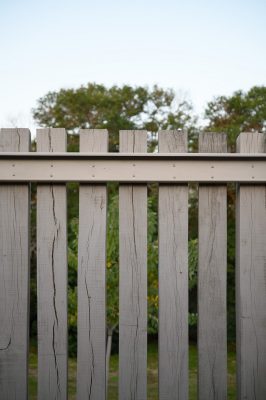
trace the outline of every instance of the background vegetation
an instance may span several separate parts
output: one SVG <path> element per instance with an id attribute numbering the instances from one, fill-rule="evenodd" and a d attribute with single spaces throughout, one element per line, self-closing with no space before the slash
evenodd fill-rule
<path id="1" fill-rule="evenodd" d="M 68 151 L 78 151 L 78 129 L 83 128 L 107 128 L 110 136 L 109 151 L 118 151 L 118 137 L 120 129 L 146 129 L 148 133 L 148 143 L 149 151 L 155 151 L 157 144 L 157 132 L 161 129 L 182 129 L 188 131 L 190 151 L 197 151 L 197 135 L 203 128 L 193 110 L 192 104 L 188 101 L 178 101 L 173 91 L 155 86 L 153 88 L 124 86 L 114 86 L 110 88 L 93 83 L 75 89 L 63 89 L 57 92 L 50 92 L 38 100 L 37 106 L 33 111 L 34 118 L 38 125 L 45 127 L 66 127 L 68 134 Z M 216 132 L 227 132 L 229 151 L 235 151 L 236 138 L 241 131 L 266 131 L 266 87 L 253 87 L 249 92 L 238 91 L 231 96 L 219 96 L 208 103 L 205 112 L 205 130 Z M 118 319 L 118 279 L 119 271 L 118 248 L 118 186 L 111 183 L 108 187 L 109 202 L 108 207 L 107 267 L 107 325 L 117 331 Z M 69 349 L 71 357 L 76 355 L 77 306 L 77 265 L 78 237 L 78 184 L 70 184 L 68 188 L 68 224 L 69 286 L 68 290 L 69 306 Z M 158 328 L 158 241 L 157 218 L 157 185 L 149 185 L 148 190 L 148 329 L 149 335 L 156 335 Z M 191 186 L 189 204 L 189 264 L 190 338 L 196 340 L 197 306 L 197 186 Z M 235 239 L 234 216 L 235 193 L 233 185 L 228 185 L 228 329 L 229 339 L 234 340 L 235 334 L 234 266 L 235 262 Z M 31 336 L 36 336 L 36 231 L 32 229 L 31 317 Z M 32 222 L 35 227 L 36 192 L 33 186 L 32 197 Z"/>

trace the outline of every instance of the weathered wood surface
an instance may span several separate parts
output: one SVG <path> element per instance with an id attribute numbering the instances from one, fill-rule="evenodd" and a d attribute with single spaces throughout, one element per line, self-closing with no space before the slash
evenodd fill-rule
<path id="1" fill-rule="evenodd" d="M 227 398 L 227 365 L 226 294 L 227 256 L 227 189 L 225 185 L 221 186 L 211 186 L 199 185 L 199 252 L 198 275 L 198 394 L 199 400 L 223 400 Z M 205 133 L 199 136 L 199 152 L 207 152 L 224 153 L 227 151 L 226 134 Z"/>
<path id="2" fill-rule="evenodd" d="M 147 187 L 144 185 L 120 185 L 119 190 L 119 229 L 120 257 L 119 266 L 120 272 L 119 285 L 120 289 L 119 294 L 119 398 L 122 400 L 145 400 L 147 395 Z M 146 152 L 147 148 L 147 135 L 145 131 L 120 131 L 120 152 Z"/>
<path id="3" fill-rule="evenodd" d="M 159 400 L 188 400 L 188 185 L 161 185 L 159 187 Z M 179 131 L 159 131 L 159 151 L 165 153 L 178 152 L 187 153 L 187 134 Z M 173 175 L 176 168 L 173 162 Z"/>
<path id="4" fill-rule="evenodd" d="M 237 195 L 236 248 L 237 259 L 236 268 L 236 306 L 237 328 L 237 387 L 238 391 L 237 398 L 243 400 L 261 400 L 266 399 L 266 185 L 238 185 Z M 259 133 L 241 133 L 237 142 L 237 150 L 241 153 L 256 153 L 265 152 L 265 134 Z"/>
<path id="5" fill-rule="evenodd" d="M 0 185 L 0 398 L 4 400 L 26 400 L 28 396 L 28 345 L 29 297 L 29 207 L 30 201 L 29 186 L 24 184 L 10 185 Z M 27 152 L 30 148 L 30 133 L 28 129 L 1 129 L 0 134 L 0 152 L 12 151 Z"/>
<path id="6" fill-rule="evenodd" d="M 106 238 L 107 191 L 106 185 L 94 185 L 80 184 L 79 203 L 79 245 L 78 268 L 78 356 L 77 379 L 77 398 L 80 400 L 86 399 L 95 400 L 103 400 L 106 396 L 106 316 Z M 106 130 L 80 130 L 80 152 L 108 152 L 108 134 Z M 89 174 L 93 174 L 93 167 L 90 168 Z"/>
<path id="7" fill-rule="evenodd" d="M 38 399 L 67 399 L 67 360 L 68 356 L 67 335 L 67 232 L 66 219 L 67 213 L 66 188 L 64 184 L 37 185 L 37 257 L 38 323 Z M 64 129 L 37 129 L 37 152 L 66 152 L 66 134 Z M 53 168 L 51 163 L 51 176 L 53 173 Z"/>

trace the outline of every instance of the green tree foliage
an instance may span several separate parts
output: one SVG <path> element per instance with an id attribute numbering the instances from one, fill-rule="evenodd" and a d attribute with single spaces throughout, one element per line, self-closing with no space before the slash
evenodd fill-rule
<path id="1" fill-rule="evenodd" d="M 69 133 L 77 133 L 80 128 L 104 128 L 108 129 L 110 136 L 110 150 L 115 151 L 118 145 L 118 135 L 120 129 L 145 129 L 152 134 L 157 132 L 161 129 L 187 129 L 192 136 L 195 132 L 195 118 L 192 112 L 192 107 L 190 103 L 186 101 L 178 101 L 173 90 L 169 89 L 163 89 L 157 86 L 151 88 L 139 86 L 133 87 L 126 85 L 121 87 L 117 86 L 113 86 L 109 88 L 95 83 L 90 83 L 75 89 L 62 89 L 57 92 L 50 92 L 38 100 L 37 106 L 33 111 L 34 120 L 41 126 L 46 127 L 65 127 Z"/>
<path id="2" fill-rule="evenodd" d="M 241 131 L 266 131 L 266 86 L 253 86 L 247 93 L 241 90 L 237 91 L 231 96 L 218 96 L 213 101 L 209 102 L 205 111 L 205 116 L 208 121 L 208 129 L 214 131 L 220 132 L 222 131 L 228 133 L 229 144 L 234 150 L 237 137 Z"/>
<path id="3" fill-rule="evenodd" d="M 110 151 L 116 151 L 118 147 L 118 135 L 120 129 L 146 129 L 149 133 L 149 149 L 153 150 L 157 143 L 155 133 L 161 129 L 186 129 L 193 140 L 196 134 L 195 119 L 190 104 L 186 101 L 178 102 L 172 90 L 155 86 L 151 89 L 146 87 L 116 86 L 109 88 L 94 83 L 90 83 L 77 89 L 62 89 L 57 92 L 50 92 L 39 100 L 33 114 L 36 122 L 43 127 L 65 127 L 70 135 L 68 139 L 68 151 L 78 151 L 78 137 L 77 133 L 80 128 L 107 128 L 110 135 Z M 242 131 L 257 130 L 266 132 L 266 87 L 252 87 L 248 92 L 238 91 L 231 96 L 220 96 L 208 103 L 205 113 L 208 123 L 207 130 L 227 133 L 230 150 L 234 149 L 237 135 Z M 108 191 L 107 274 L 107 321 L 110 328 L 118 324 L 118 284 L 119 278 L 118 241 L 118 204 L 117 185 L 109 184 Z M 68 187 L 68 196 L 69 284 L 68 288 L 69 300 L 69 349 L 71 355 L 76 353 L 77 306 L 77 271 L 78 233 L 78 185 L 72 182 Z M 158 194 L 156 185 L 148 185 L 148 332 L 152 334 L 157 333 L 158 327 L 158 233 L 157 208 Z M 190 187 L 189 245 L 189 257 L 190 325 L 195 327 L 197 320 L 197 203 L 196 186 Z M 228 185 L 228 319 L 229 337 L 234 339 L 235 329 L 234 301 L 235 275 L 235 226 L 234 222 L 235 208 L 235 193 L 233 185 Z M 34 323 L 36 317 L 36 310 L 33 302 L 31 319 Z M 31 282 L 32 291 L 36 293 L 36 279 Z M 33 209 L 36 202 L 33 196 Z M 192 149 L 197 145 L 193 142 Z"/>
<path id="4" fill-rule="evenodd" d="M 190 103 L 186 101 L 178 101 L 172 89 L 163 89 L 157 86 L 151 88 L 139 86 L 133 87 L 126 85 L 121 87 L 115 86 L 108 88 L 103 85 L 90 83 L 75 89 L 62 89 L 56 92 L 50 92 L 38 100 L 37 106 L 33 111 L 34 118 L 38 125 L 45 127 L 65 127 L 68 133 L 68 151 L 78 151 L 78 132 L 80 128 L 109 129 L 110 151 L 117 151 L 118 145 L 119 130 L 132 129 L 144 129 L 148 131 L 149 145 L 149 151 L 153 150 L 157 144 L 156 133 L 161 129 L 187 129 L 191 139 L 195 134 L 195 124 L 196 120 Z M 68 260 L 69 264 L 68 285 L 69 345 L 69 350 L 72 355 L 76 353 L 77 311 L 77 265 L 78 243 L 78 186 L 75 182 L 68 186 Z M 118 251 L 118 205 L 117 184 L 108 184 L 108 196 L 107 269 L 107 322 L 109 327 L 117 326 L 118 321 L 118 288 L 119 274 Z M 158 325 L 158 255 L 157 222 L 157 192 L 156 185 L 149 185 L 148 219 L 148 333 L 157 333 Z M 36 265 L 35 261 L 31 264 Z"/>
<path id="5" fill-rule="evenodd" d="M 107 289 L 107 324 L 109 328 L 117 327 L 119 316 L 119 229 L 118 223 L 119 197 L 116 192 L 109 201 L 108 208 L 107 250 L 107 267 L 106 271 Z M 156 198 L 152 192 L 154 188 L 149 188 L 150 195 L 148 199 L 148 334 L 156 334 L 158 331 L 158 237 L 157 213 L 154 208 L 157 205 Z M 68 289 L 68 300 L 69 304 L 68 313 L 69 337 L 69 351 L 71 355 L 75 355 L 77 335 L 77 292 L 78 236 L 78 218 L 73 218 L 71 222 L 71 227 L 73 234 L 68 249 L 69 270 Z M 197 248 L 197 239 L 189 241 L 189 290 L 192 291 L 197 286 L 197 265 L 198 261 Z M 197 315 L 192 312 L 189 316 L 189 321 L 190 325 L 196 325 Z"/>

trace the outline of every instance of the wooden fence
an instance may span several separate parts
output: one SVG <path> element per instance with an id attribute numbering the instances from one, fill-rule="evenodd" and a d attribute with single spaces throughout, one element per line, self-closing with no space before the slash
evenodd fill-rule
<path id="1" fill-rule="evenodd" d="M 41 129 L 37 131 L 37 153 L 29 153 L 31 144 L 29 129 L 2 129 L 0 135 L 0 394 L 1 400 L 28 399 L 29 307 L 29 242 L 30 182 L 39 182 L 37 189 L 37 271 L 38 293 L 38 400 L 67 399 L 68 340 L 67 335 L 67 207 L 66 181 L 80 181 L 79 206 L 77 399 L 102 400 L 106 398 L 106 282 L 105 273 L 106 265 L 107 181 L 119 181 L 119 261 L 120 265 L 119 304 L 119 400 L 147 400 L 147 181 L 159 182 L 159 400 L 188 400 L 188 182 L 199 182 L 198 345 L 198 398 L 202 400 L 227 399 L 227 331 L 226 327 L 227 221 L 227 182 L 237 182 L 236 247 L 237 395 L 238 399 L 266 400 L 266 185 L 265 135 L 258 133 L 242 133 L 237 140 L 237 154 L 227 154 L 226 135 L 206 133 L 199 136 L 199 154 L 188 153 L 187 135 L 179 131 L 159 131 L 159 154 L 147 154 L 147 136 L 145 131 L 121 131 L 120 136 L 120 155 L 108 153 L 108 134 L 106 130 L 80 130 L 80 154 L 66 153 L 66 134 L 64 129 Z"/>

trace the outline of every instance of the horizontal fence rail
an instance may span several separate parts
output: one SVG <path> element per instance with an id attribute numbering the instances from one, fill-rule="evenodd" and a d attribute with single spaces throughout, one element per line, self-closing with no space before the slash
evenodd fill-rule
<path id="1" fill-rule="evenodd" d="M 25 153 L 21 154 L 11 153 L 0 153 L 0 182 L 70 182 L 74 181 L 81 182 L 162 182 L 244 182 L 264 183 L 266 179 L 266 155 L 260 154 L 250 154 L 246 155 L 238 154 L 202 154 L 198 153 L 174 154 L 152 153 L 154 154 L 114 153 L 99 154 L 77 153 Z"/>
<path id="2" fill-rule="evenodd" d="M 198 283 L 197 288 L 198 310 L 198 400 L 226 400 L 227 393 L 227 182 L 236 182 L 236 333 L 237 355 L 237 400 L 266 400 L 266 394 L 266 193 L 266 156 L 265 135 L 257 132 L 241 133 L 237 142 L 237 153 L 227 153 L 227 135 L 218 133 L 204 133 L 199 136 L 199 153 L 188 153 L 187 133 L 176 130 L 158 132 L 158 153 L 147 153 L 147 131 L 120 131 L 120 153 L 108 153 L 108 132 L 104 130 L 80 130 L 80 153 L 66 153 L 66 130 L 58 129 L 37 129 L 37 152 L 30 152 L 30 132 L 26 129 L 1 129 L 0 134 L 0 400 L 26 400 L 28 396 L 29 319 L 30 229 L 30 182 L 37 182 L 37 313 L 38 335 L 38 399 L 51 399 L 66 400 L 68 395 L 68 315 L 67 294 L 68 290 L 67 227 L 67 182 L 79 182 L 79 209 L 77 287 L 77 400 L 107 400 L 108 370 L 106 324 L 106 255 L 108 219 L 107 183 L 119 181 L 119 400 L 147 400 L 147 313 L 148 261 L 147 257 L 148 235 L 148 182 L 158 182 L 158 295 L 159 299 L 158 376 L 158 400 L 189 400 L 189 340 L 188 329 L 189 311 L 188 246 L 189 182 L 198 183 Z"/>

